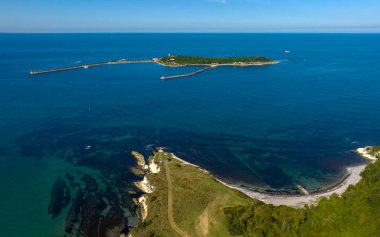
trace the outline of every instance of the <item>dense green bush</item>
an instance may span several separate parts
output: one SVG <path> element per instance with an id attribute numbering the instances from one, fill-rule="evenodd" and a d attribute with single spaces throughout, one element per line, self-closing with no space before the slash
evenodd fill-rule
<path id="1" fill-rule="evenodd" d="M 324 198 L 315 206 L 298 209 L 282 206 L 276 207 L 272 205 L 268 205 L 258 201 L 247 207 L 242 206 L 225 208 L 224 212 L 226 216 L 228 230 L 232 235 L 255 236 L 358 236 L 362 237 L 369 236 L 380 236 L 380 162 L 378 161 L 373 164 L 368 165 L 362 175 L 362 180 L 355 186 L 350 186 L 346 192 L 340 197 L 333 195 L 328 199 Z"/>
<path id="2" fill-rule="evenodd" d="M 263 62 L 272 62 L 273 60 L 263 57 L 250 57 L 228 58 L 214 58 L 202 57 L 180 56 L 168 56 L 161 58 L 160 61 L 166 63 L 174 63 L 183 65 L 184 64 L 211 64 L 215 63 L 220 64 L 225 64 L 242 62 L 242 63 Z"/>

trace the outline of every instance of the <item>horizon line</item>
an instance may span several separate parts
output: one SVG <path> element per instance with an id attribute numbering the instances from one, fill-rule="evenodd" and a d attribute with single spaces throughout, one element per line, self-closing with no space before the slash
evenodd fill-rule
<path id="1" fill-rule="evenodd" d="M 270 32 L 222 32 L 224 31 L 216 32 L 191 32 L 193 31 L 185 32 L 177 32 L 173 31 L 173 32 L 170 31 L 166 32 L 167 31 L 159 32 L 160 31 L 154 32 L 144 32 L 133 31 L 129 32 L 0 32 L 0 34 L 380 34 L 380 32 L 274 32 L 276 31 Z"/>

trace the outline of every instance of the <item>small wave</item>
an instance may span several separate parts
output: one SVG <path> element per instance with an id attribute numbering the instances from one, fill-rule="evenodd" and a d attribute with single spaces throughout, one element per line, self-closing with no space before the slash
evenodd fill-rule
<path id="1" fill-rule="evenodd" d="M 154 149 L 155 145 L 156 144 L 149 144 L 145 146 L 145 150 L 148 150 L 149 151 Z"/>

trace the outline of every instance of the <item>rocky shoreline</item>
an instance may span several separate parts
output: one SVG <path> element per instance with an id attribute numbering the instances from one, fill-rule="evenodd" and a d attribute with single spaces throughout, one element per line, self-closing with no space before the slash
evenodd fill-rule
<path id="1" fill-rule="evenodd" d="M 146 194 L 149 194 L 154 192 L 156 187 L 155 187 L 149 182 L 148 175 L 151 174 L 155 174 L 160 172 L 160 168 L 158 164 L 156 164 L 155 159 L 155 155 L 151 156 L 147 165 L 145 162 L 144 156 L 139 153 L 134 151 L 130 154 L 135 157 L 137 165 L 136 169 L 140 169 L 144 170 L 144 176 L 142 181 L 134 182 L 135 187 L 136 187 L 145 194 L 144 194 L 139 198 L 134 200 L 136 204 L 140 207 L 140 213 L 141 221 L 144 221 L 146 219 L 148 212 L 148 206 L 146 202 Z M 158 152 L 163 152 L 163 150 L 158 148 Z"/>

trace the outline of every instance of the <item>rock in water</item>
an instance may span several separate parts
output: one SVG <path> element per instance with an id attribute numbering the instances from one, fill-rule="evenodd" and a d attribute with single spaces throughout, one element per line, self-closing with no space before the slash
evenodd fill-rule
<path id="1" fill-rule="evenodd" d="M 143 171 L 142 169 L 138 167 L 139 168 L 135 167 L 131 167 L 130 170 L 131 172 L 137 176 L 142 177 L 145 175 L 144 169 Z"/>
<path id="2" fill-rule="evenodd" d="M 135 151 L 132 151 L 131 154 L 136 160 L 137 164 L 140 168 L 144 170 L 146 169 L 146 165 L 145 160 L 143 155 Z"/>
<path id="3" fill-rule="evenodd" d="M 51 199 L 48 208 L 48 213 L 53 216 L 52 217 L 53 219 L 57 217 L 61 213 L 62 209 L 66 207 L 70 202 L 71 196 L 70 197 L 70 192 L 66 183 L 61 177 L 58 177 L 53 186 L 51 192 Z"/>

